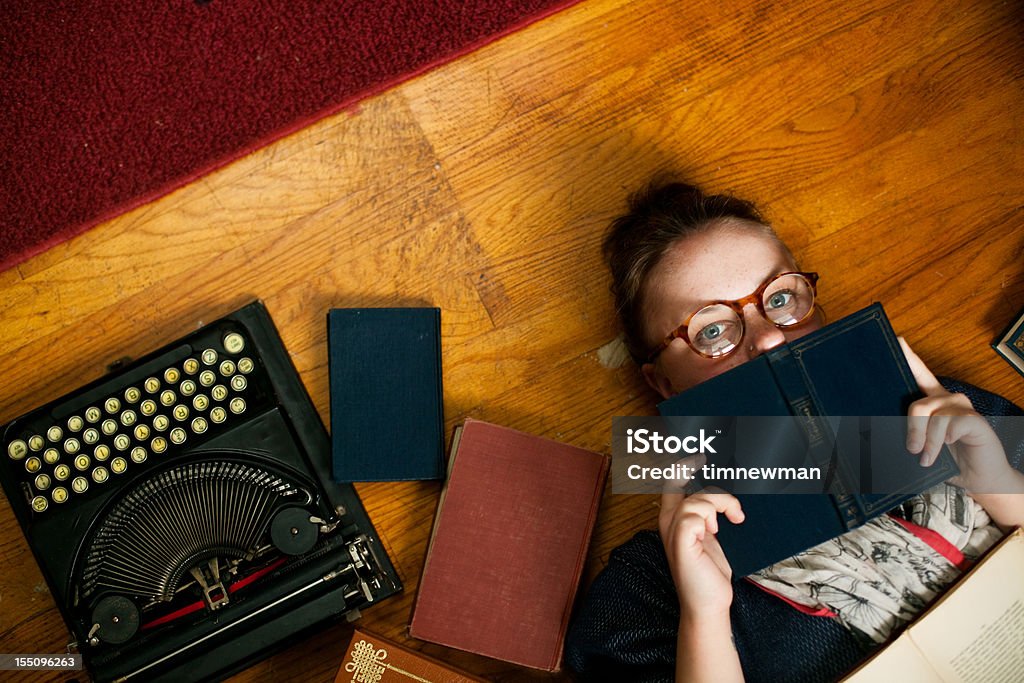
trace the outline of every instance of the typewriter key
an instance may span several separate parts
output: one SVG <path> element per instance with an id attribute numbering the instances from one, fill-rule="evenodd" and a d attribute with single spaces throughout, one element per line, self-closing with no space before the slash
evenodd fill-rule
<path id="1" fill-rule="evenodd" d="M 274 546 L 284 553 L 290 555 L 301 555 L 311 550 L 316 543 L 318 536 L 318 526 L 310 521 L 310 514 L 306 510 L 296 507 L 286 507 L 275 515 L 271 525 L 271 539 Z"/>
<path id="2" fill-rule="evenodd" d="M 104 408 L 108 414 L 112 415 L 117 413 L 121 408 L 121 404 L 120 400 L 114 397 L 109 397 L 104 403 Z"/>
<path id="3" fill-rule="evenodd" d="M 193 400 L 193 407 L 198 411 L 202 411 L 209 407 L 209 400 L 204 394 L 200 394 L 195 396 Z"/>
<path id="4" fill-rule="evenodd" d="M 130 456 L 133 462 L 137 464 L 141 464 L 145 462 L 148 456 L 147 452 L 144 448 L 140 447 L 136 447 L 132 449 Z"/>
<path id="5" fill-rule="evenodd" d="M 45 442 L 42 436 L 34 435 L 28 438 L 28 444 L 29 448 L 33 451 L 39 451 L 43 449 Z"/>
<path id="6" fill-rule="evenodd" d="M 37 475 L 34 481 L 35 488 L 40 491 L 43 491 L 49 488 L 51 484 L 51 479 L 49 475 L 44 473 Z"/>
<path id="7" fill-rule="evenodd" d="M 157 409 L 157 405 L 153 400 L 147 399 L 140 404 L 140 412 L 145 416 L 150 416 L 154 414 Z"/>
<path id="8" fill-rule="evenodd" d="M 193 433 L 201 434 L 206 432 L 208 428 L 208 424 L 205 418 L 201 417 L 197 417 L 192 421 L 191 426 Z"/>
<path id="9" fill-rule="evenodd" d="M 190 358 L 184 361 L 183 368 L 184 372 L 190 375 L 194 375 L 199 369 L 199 363 L 195 358 Z"/>
<path id="10" fill-rule="evenodd" d="M 218 356 L 217 352 L 213 349 L 207 349 L 202 352 L 201 357 L 204 364 L 209 365 L 213 365 L 217 362 Z"/>
<path id="11" fill-rule="evenodd" d="M 120 474 L 126 471 L 127 467 L 127 461 L 121 457 L 117 457 L 111 461 L 111 466 L 110 464 L 111 471 L 115 474 Z"/>
<path id="12" fill-rule="evenodd" d="M 41 469 L 42 465 L 42 461 L 37 457 L 34 456 L 29 458 L 25 461 L 25 468 L 29 473 L 33 474 L 37 472 Z"/>
<path id="13" fill-rule="evenodd" d="M 103 642 L 117 645 L 125 643 L 133 637 L 138 630 L 140 621 L 139 611 L 131 600 L 123 596 L 107 596 L 98 602 L 91 615 L 96 638 Z M 90 643 L 94 645 L 99 643 Z"/>
<path id="14" fill-rule="evenodd" d="M 103 444 L 99 444 L 94 450 L 94 455 L 95 459 L 102 462 L 107 460 L 110 456 L 111 452 L 109 446 Z"/>
<path id="15" fill-rule="evenodd" d="M 232 354 L 236 354 L 242 351 L 245 345 L 245 341 L 241 334 L 233 332 L 227 334 L 223 339 L 223 345 L 226 351 Z"/>
<path id="16" fill-rule="evenodd" d="M 236 367 L 234 363 L 230 360 L 225 360 L 220 364 L 219 369 L 221 376 L 228 377 L 234 374 Z"/>
<path id="17" fill-rule="evenodd" d="M 43 459 L 46 464 L 52 465 L 58 462 L 60 457 L 60 454 L 57 449 L 53 448 L 48 448 L 43 454 Z"/>
<path id="18" fill-rule="evenodd" d="M 167 383 L 172 384 L 176 383 L 180 377 L 180 373 L 178 369 L 173 367 L 165 369 L 164 375 L 164 379 Z"/>
<path id="19" fill-rule="evenodd" d="M 235 391 L 240 392 L 244 390 L 247 386 L 247 382 L 244 376 L 240 375 L 235 375 L 230 382 L 231 386 Z"/>
<path id="20" fill-rule="evenodd" d="M 88 480 L 84 477 L 79 476 L 72 480 L 71 486 L 72 490 L 76 493 L 84 493 L 88 489 L 89 485 Z"/>
<path id="21" fill-rule="evenodd" d="M 105 435 L 110 436 L 116 433 L 118 427 L 117 422 L 111 419 L 105 419 L 101 425 L 101 432 Z"/>
<path id="22" fill-rule="evenodd" d="M 67 454 L 72 455 L 76 454 L 80 449 L 81 443 L 75 438 L 68 438 L 64 443 L 64 450 Z"/>
<path id="23" fill-rule="evenodd" d="M 246 410 L 246 405 L 245 400 L 239 397 L 230 400 L 229 407 L 232 412 L 236 414 L 241 414 Z"/>
<path id="24" fill-rule="evenodd" d="M 55 443 L 60 441 L 63 435 L 63 431 L 60 427 L 55 425 L 50 427 L 47 431 L 47 436 L 48 440 Z"/>
<path id="25" fill-rule="evenodd" d="M 92 472 L 92 478 L 94 482 L 99 483 L 103 483 L 108 480 L 109 476 L 108 470 L 104 467 L 100 466 L 95 468 Z"/>
<path id="26" fill-rule="evenodd" d="M 69 496 L 67 489 L 63 487 L 55 487 L 51 493 L 51 497 L 54 502 L 60 504 L 66 502 Z"/>
<path id="27" fill-rule="evenodd" d="M 41 496 L 36 496 L 31 500 L 31 505 L 34 511 L 38 513 L 44 512 L 48 508 L 49 502 L 45 497 Z"/>
<path id="28" fill-rule="evenodd" d="M 151 450 L 155 453 L 159 454 L 165 452 L 168 446 L 167 440 L 162 437 L 155 437 L 151 443 Z"/>
<path id="29" fill-rule="evenodd" d="M 156 394 L 159 390 L 161 385 L 159 379 L 155 377 L 148 377 L 144 382 L 144 388 L 148 393 L 152 394 Z"/>
<path id="30" fill-rule="evenodd" d="M 87 421 L 91 423 L 96 423 L 101 419 L 102 415 L 101 411 L 97 407 L 93 406 L 86 409 L 84 414 Z"/>
<path id="31" fill-rule="evenodd" d="M 226 420 L 227 414 L 223 407 L 217 406 L 211 410 L 210 417 L 211 421 L 218 424 L 222 423 Z"/>
<path id="32" fill-rule="evenodd" d="M 135 403 L 139 401 L 141 397 L 141 391 L 136 387 L 130 387 L 125 390 L 124 395 L 125 400 L 130 403 Z"/>
<path id="33" fill-rule="evenodd" d="M 211 370 L 205 370 L 199 374 L 199 381 L 202 386 L 207 387 L 211 386 L 216 380 L 216 376 Z"/>
<path id="34" fill-rule="evenodd" d="M 170 390 L 164 390 L 160 395 L 160 401 L 163 406 L 168 407 L 172 405 L 176 402 L 176 396 L 174 392 Z"/>
<path id="35" fill-rule="evenodd" d="M 28 446 L 26 442 L 17 438 L 8 445 L 8 453 L 10 458 L 14 460 L 21 460 L 28 454 Z"/>
<path id="36" fill-rule="evenodd" d="M 149 438 L 150 434 L 150 429 L 146 424 L 140 424 L 135 427 L 134 434 L 136 441 L 145 441 Z"/>
<path id="37" fill-rule="evenodd" d="M 169 437 L 172 443 L 179 445 L 185 442 L 187 436 L 185 430 L 179 427 L 176 427 L 170 431 Z"/>
<path id="38" fill-rule="evenodd" d="M 95 444 L 99 439 L 99 432 L 94 428 L 87 428 L 83 433 L 82 438 L 84 442 L 89 445 Z"/>
<path id="39" fill-rule="evenodd" d="M 168 417 L 164 415 L 156 415 L 153 420 L 153 427 L 158 431 L 164 431 L 168 428 L 170 423 Z"/>
<path id="40" fill-rule="evenodd" d="M 67 425 L 68 429 L 74 432 L 80 431 L 84 426 L 84 421 L 82 417 L 78 416 L 71 416 L 67 421 Z"/>
<path id="41" fill-rule="evenodd" d="M 226 387 L 222 385 L 217 385 L 212 388 L 211 393 L 212 397 L 217 401 L 221 401 L 227 398 L 228 394 L 228 391 Z"/>
<path id="42" fill-rule="evenodd" d="M 254 364 L 253 360 L 247 357 L 244 357 L 238 361 L 238 369 L 241 373 L 246 374 L 251 373 L 254 368 Z"/>
<path id="43" fill-rule="evenodd" d="M 87 456 L 83 454 L 78 456 L 74 459 L 74 464 L 76 469 L 80 471 L 84 471 L 88 469 L 91 463 L 91 459 Z"/>
<path id="44" fill-rule="evenodd" d="M 69 466 L 65 464 L 61 464 L 56 466 L 54 470 L 54 478 L 60 481 L 66 480 L 71 474 L 71 470 Z"/>
<path id="45" fill-rule="evenodd" d="M 135 424 L 137 420 L 137 414 L 132 410 L 125 410 L 121 415 L 121 422 L 123 426 L 129 427 Z"/>
<path id="46" fill-rule="evenodd" d="M 192 380 L 186 380 L 181 383 L 179 389 L 182 395 L 186 396 L 190 396 L 194 394 L 197 388 L 196 383 Z"/>
<path id="47" fill-rule="evenodd" d="M 119 434 L 114 437 L 114 446 L 119 450 L 126 450 L 131 444 L 131 438 L 124 434 Z"/>
<path id="48" fill-rule="evenodd" d="M 179 404 L 174 407 L 172 413 L 175 419 L 179 421 L 183 421 L 187 419 L 189 414 L 189 410 L 187 406 L 183 404 Z"/>

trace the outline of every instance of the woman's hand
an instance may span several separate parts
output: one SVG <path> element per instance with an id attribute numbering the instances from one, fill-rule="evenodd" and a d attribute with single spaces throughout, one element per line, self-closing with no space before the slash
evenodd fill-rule
<path id="1" fill-rule="evenodd" d="M 909 409 L 907 449 L 912 453 L 920 454 L 921 464 L 927 466 L 933 464 L 943 444 L 947 443 L 961 473 L 948 481 L 966 489 L 985 510 L 996 524 L 1005 530 L 1024 525 L 1024 475 L 1010 466 L 1001 442 L 987 421 L 975 411 L 966 396 L 947 392 L 901 337 L 900 342 L 916 380 L 925 397 L 913 403 Z"/>
<path id="2" fill-rule="evenodd" d="M 682 617 L 693 621 L 702 620 L 706 617 L 727 618 L 732 598 L 731 569 L 714 534 L 718 531 L 718 513 L 724 513 L 731 522 L 738 523 L 745 519 L 739 501 L 730 494 L 703 491 L 690 496 L 679 493 L 663 493 L 659 521 L 659 529 L 679 598 Z"/>

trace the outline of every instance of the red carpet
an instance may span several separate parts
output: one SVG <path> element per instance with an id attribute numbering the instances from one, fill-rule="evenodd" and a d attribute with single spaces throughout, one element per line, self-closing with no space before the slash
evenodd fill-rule
<path id="1" fill-rule="evenodd" d="M 579 0 L 169 0 L 165 2 L 111 2 L 107 0 L 13 0 L 4 3 L 0 32 L 0 271 L 96 224 L 164 194 L 271 141 L 423 71 L 465 53 Z"/>

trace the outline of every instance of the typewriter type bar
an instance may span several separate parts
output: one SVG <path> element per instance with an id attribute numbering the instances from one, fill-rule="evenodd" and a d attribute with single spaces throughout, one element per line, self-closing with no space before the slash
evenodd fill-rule
<path id="1" fill-rule="evenodd" d="M 352 486 L 331 481 L 329 438 L 263 305 L 257 301 L 89 385 L 56 400 L 1 427 L 0 482 L 91 674 L 97 681 L 205 680 L 229 675 L 329 619 L 358 617 L 360 609 L 400 591 L 402 586 Z"/>

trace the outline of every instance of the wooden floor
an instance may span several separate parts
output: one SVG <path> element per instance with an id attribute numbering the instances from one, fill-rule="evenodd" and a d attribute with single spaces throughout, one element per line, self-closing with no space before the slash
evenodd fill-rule
<path id="1" fill-rule="evenodd" d="M 821 272 L 821 297 L 832 320 L 880 299 L 894 324 L 935 371 L 981 385 L 1024 404 L 1024 381 L 988 345 L 1024 305 L 1024 17 L 1020 1 L 736 0 L 585 0 L 581 4 L 270 146 L 168 196 L 120 217 L 0 275 L 0 423 L 101 375 L 113 359 L 140 355 L 258 297 L 266 303 L 320 412 L 328 418 L 325 312 L 332 307 L 430 304 L 442 307 L 445 410 L 449 428 L 469 415 L 607 453 L 612 415 L 651 414 L 655 402 L 632 364 L 619 364 L 606 347 L 618 334 L 599 246 L 606 223 L 654 172 L 671 169 L 713 190 L 730 191 L 759 202 L 805 268 Z M 405 594 L 366 611 L 361 625 L 499 681 L 562 679 L 413 640 L 405 635 L 440 486 L 437 482 L 363 484 L 357 487 L 405 582 Z M 5 500 L 0 500 L 0 652 L 63 653 L 68 635 Z M 237 676 L 236 681 L 332 681 L 351 627 L 336 626 Z M 656 520 L 655 499 L 606 495 L 585 575 L 591 581 L 613 547 Z M 16 680 L 59 681 L 68 676 L 37 673 Z"/>

